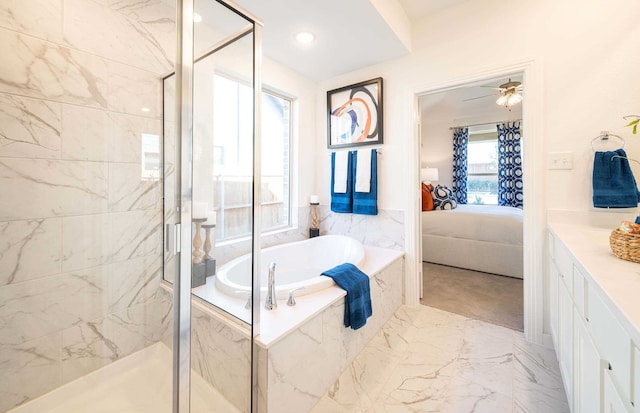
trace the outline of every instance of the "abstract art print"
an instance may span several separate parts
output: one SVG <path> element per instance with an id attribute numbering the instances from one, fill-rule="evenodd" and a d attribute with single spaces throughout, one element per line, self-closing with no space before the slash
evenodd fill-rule
<path id="1" fill-rule="evenodd" d="M 382 118 L 383 112 L 382 77 L 333 90 L 327 92 L 327 100 L 328 118 L 327 122 L 328 134 L 328 148 L 337 148 L 379 144 L 383 143 L 383 131 Z"/>

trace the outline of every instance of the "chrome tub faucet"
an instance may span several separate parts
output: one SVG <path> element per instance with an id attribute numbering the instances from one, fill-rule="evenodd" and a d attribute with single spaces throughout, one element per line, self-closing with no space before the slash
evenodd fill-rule
<path id="1" fill-rule="evenodd" d="M 277 308 L 277 301 L 275 289 L 275 272 L 276 264 L 275 262 L 271 262 L 268 267 L 269 271 L 268 282 L 267 296 L 265 304 L 265 309 L 269 310 L 273 310 Z"/>

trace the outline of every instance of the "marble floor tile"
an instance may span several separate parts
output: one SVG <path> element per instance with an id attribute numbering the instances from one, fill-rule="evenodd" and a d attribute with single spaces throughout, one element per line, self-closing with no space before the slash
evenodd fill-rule
<path id="1" fill-rule="evenodd" d="M 380 331 L 336 381 L 311 411 L 313 413 L 338 413 L 445 412 L 449 413 L 464 412 L 547 412 L 552 413 L 569 411 L 557 361 L 553 350 L 526 342 L 521 332 L 425 306 L 409 307 L 401 306 Z"/>

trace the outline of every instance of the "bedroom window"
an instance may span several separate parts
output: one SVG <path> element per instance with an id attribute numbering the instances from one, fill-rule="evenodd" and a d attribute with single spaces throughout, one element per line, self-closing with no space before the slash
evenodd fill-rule
<path id="1" fill-rule="evenodd" d="M 253 98 L 251 89 L 242 82 L 217 73 L 214 77 L 214 86 L 217 92 L 214 96 L 216 109 L 213 120 L 215 141 L 213 146 L 215 194 L 218 225 L 216 235 L 218 241 L 248 236 L 251 232 L 251 195 L 253 162 L 252 153 L 253 137 L 251 120 L 242 117 L 252 113 Z M 292 99 L 262 88 L 262 200 L 262 233 L 291 225 L 290 210 L 290 154 L 292 123 Z"/>
<path id="2" fill-rule="evenodd" d="M 498 205 L 498 171 L 497 132 L 484 133 L 470 134 L 468 146 L 468 173 L 467 192 L 469 204 L 481 204 Z"/>

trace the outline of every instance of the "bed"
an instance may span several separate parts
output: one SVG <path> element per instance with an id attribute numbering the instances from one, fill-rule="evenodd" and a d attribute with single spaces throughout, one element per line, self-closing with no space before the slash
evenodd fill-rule
<path id="1" fill-rule="evenodd" d="M 523 217 L 521 209 L 511 207 L 488 205 L 459 205 L 456 209 L 450 210 L 436 210 L 422 212 L 422 239 L 423 261 L 518 278 L 523 278 L 523 242 L 522 225 Z"/>

